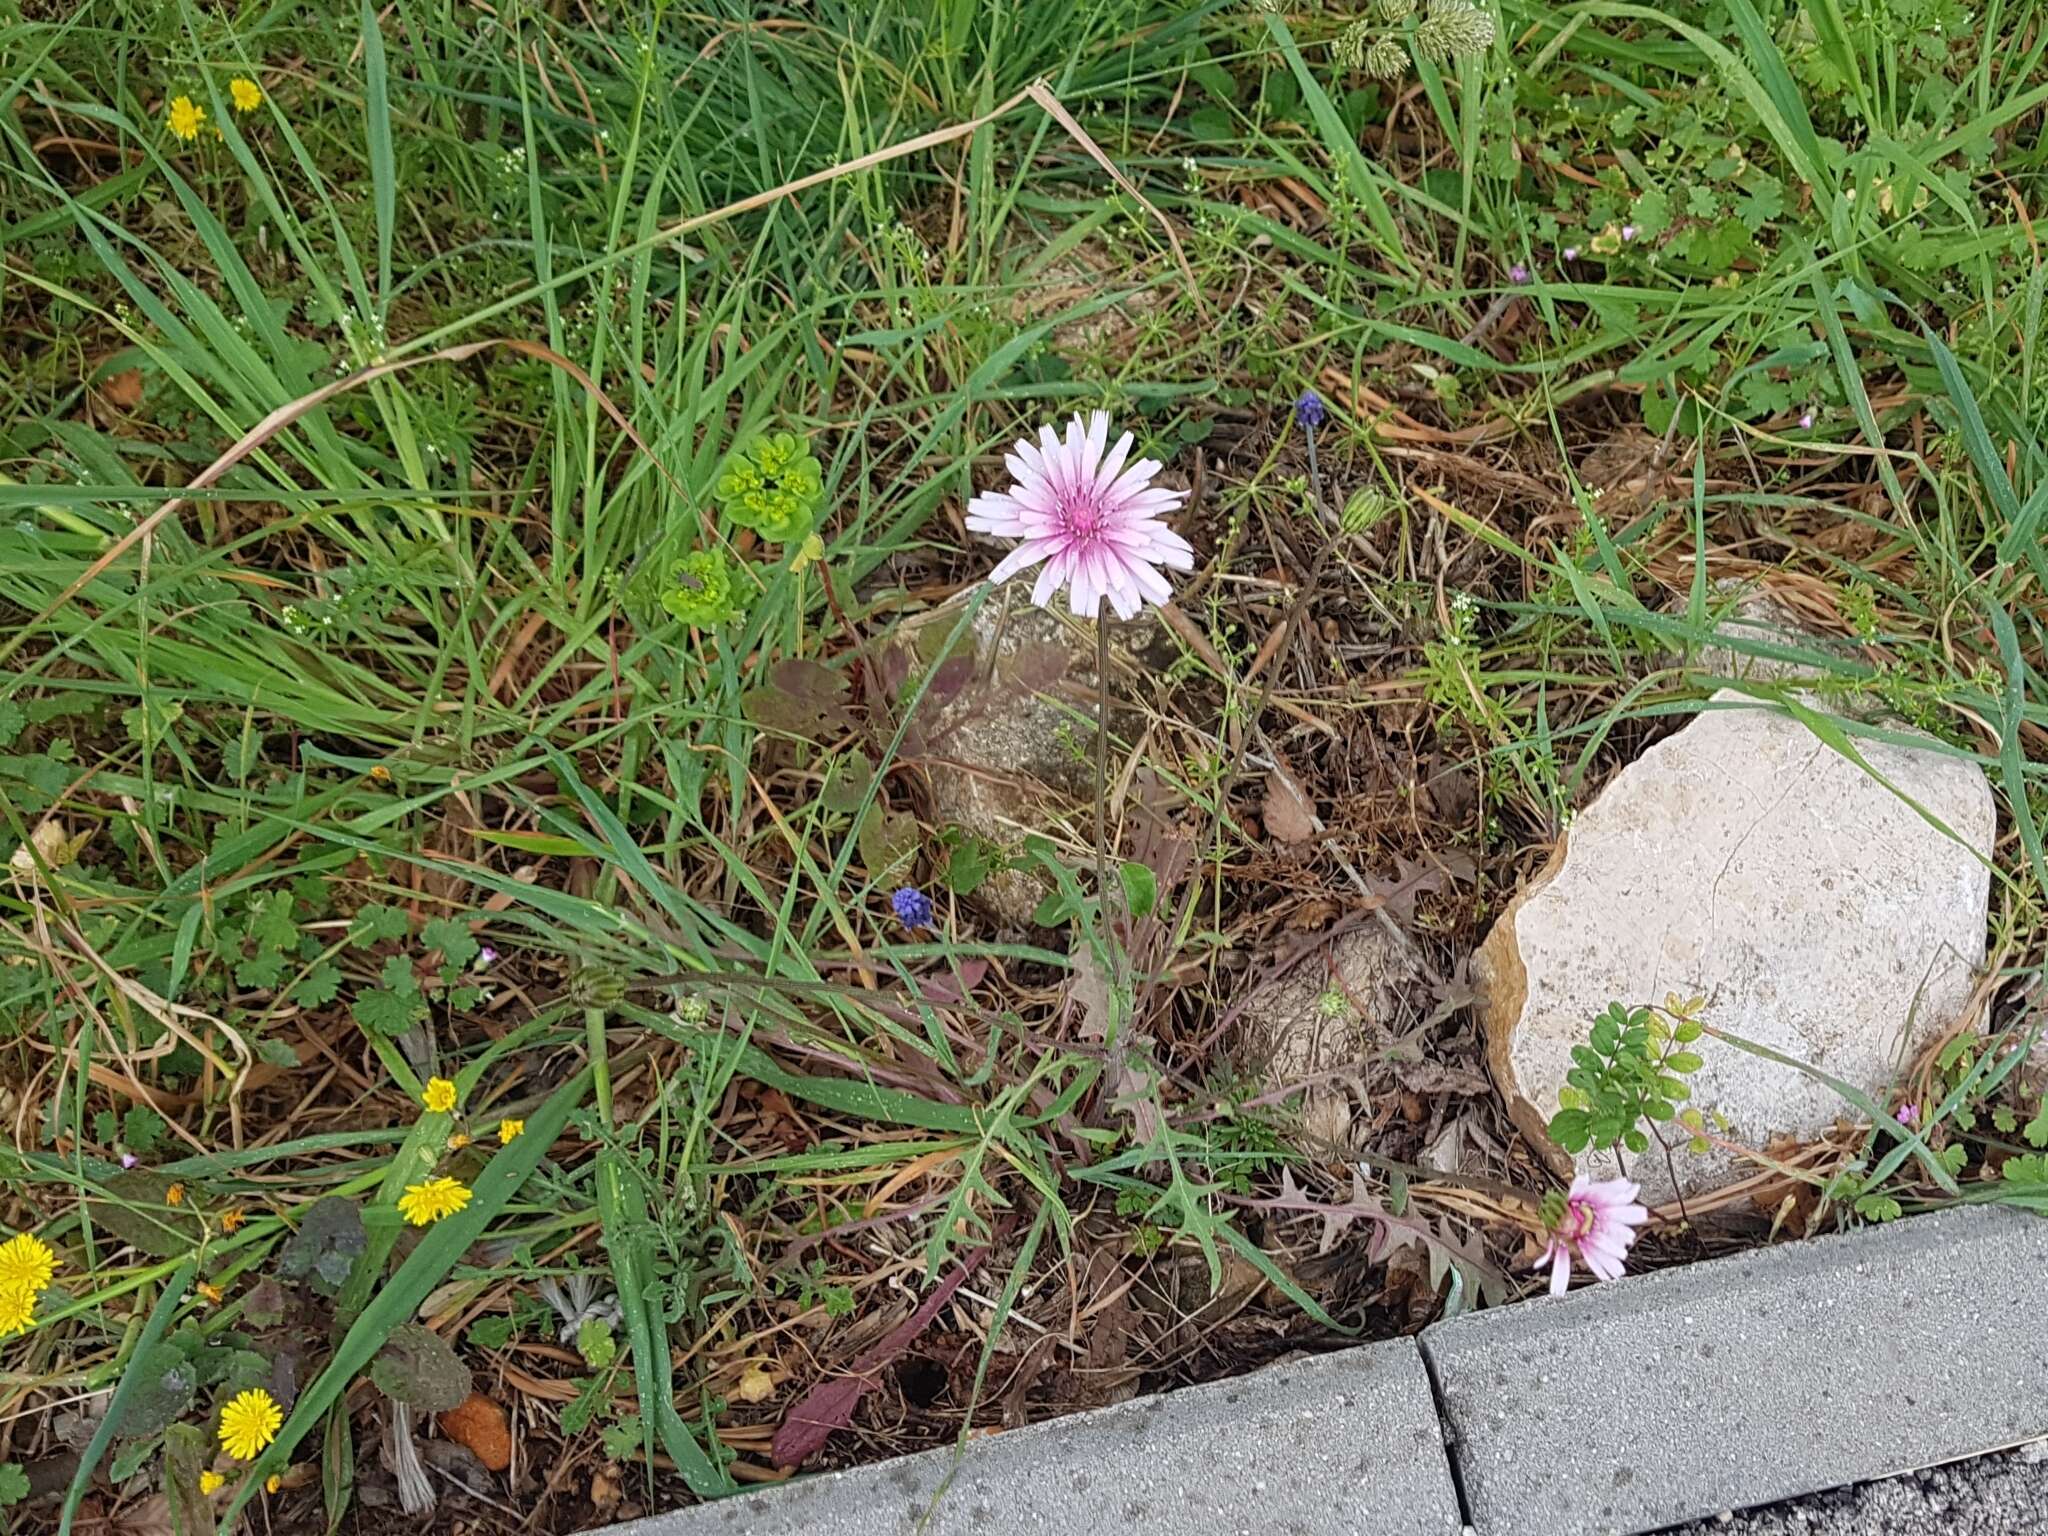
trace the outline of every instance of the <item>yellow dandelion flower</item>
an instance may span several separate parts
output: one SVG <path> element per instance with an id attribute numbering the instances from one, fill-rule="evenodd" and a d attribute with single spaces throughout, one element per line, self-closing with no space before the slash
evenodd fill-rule
<path id="1" fill-rule="evenodd" d="M 0 1339 L 28 1330 L 34 1319 L 36 1293 L 14 1286 L 0 1287 Z"/>
<path id="2" fill-rule="evenodd" d="M 264 99 L 263 92 L 256 82 L 245 77 L 234 77 L 230 83 L 230 93 L 234 107 L 240 112 L 247 113 L 256 110 Z"/>
<path id="3" fill-rule="evenodd" d="M 423 1094 L 422 1102 L 427 1110 L 434 1113 L 448 1113 L 455 1109 L 458 1099 L 456 1088 L 452 1081 L 438 1077 L 430 1079 Z"/>
<path id="4" fill-rule="evenodd" d="M 220 1219 L 220 1223 L 223 1233 L 233 1233 L 243 1224 L 246 1218 L 245 1212 L 238 1208 L 223 1213 Z"/>
<path id="5" fill-rule="evenodd" d="M 426 1226 L 462 1210 L 472 1198 L 471 1190 L 453 1178 L 444 1176 L 431 1179 L 422 1184 L 408 1186 L 398 1202 L 399 1209 L 408 1222 L 416 1226 Z"/>
<path id="6" fill-rule="evenodd" d="M 265 1493 L 273 1495 L 278 1493 L 282 1485 L 282 1474 L 272 1474 L 265 1482 Z"/>
<path id="7" fill-rule="evenodd" d="M 198 1483 L 199 1489 L 203 1496 L 210 1496 L 224 1486 L 227 1479 L 221 1474 L 211 1469 L 201 1472 Z"/>
<path id="8" fill-rule="evenodd" d="M 0 1289 L 23 1288 L 33 1296 L 47 1287 L 52 1281 L 58 1262 L 52 1249 L 34 1234 L 23 1232 L 0 1245 Z"/>
<path id="9" fill-rule="evenodd" d="M 181 140 L 189 143 L 196 139 L 205 121 L 206 113 L 189 96 L 179 95 L 170 102 L 167 113 L 167 124 L 171 133 Z"/>
<path id="10" fill-rule="evenodd" d="M 523 1118 L 506 1118 L 501 1120 L 497 1133 L 502 1144 L 508 1144 L 524 1132 L 525 1124 Z"/>
<path id="11" fill-rule="evenodd" d="M 167 1205 L 174 1207 L 181 1206 L 184 1198 L 184 1190 L 181 1183 L 172 1183 L 165 1192 L 165 1201 Z"/>
<path id="12" fill-rule="evenodd" d="M 230 1456 L 243 1461 L 253 1460 L 276 1436 L 283 1422 L 281 1409 L 269 1393 L 261 1388 L 244 1391 L 233 1398 L 222 1411 L 218 1434 L 221 1446 Z"/>

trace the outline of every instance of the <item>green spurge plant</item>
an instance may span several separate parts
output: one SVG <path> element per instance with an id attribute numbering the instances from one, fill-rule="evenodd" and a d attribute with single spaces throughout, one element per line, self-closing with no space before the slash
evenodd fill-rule
<path id="1" fill-rule="evenodd" d="M 733 577 L 723 553 L 714 547 L 690 552 L 674 562 L 670 569 L 668 585 L 661 598 L 663 607 L 672 615 L 695 627 L 710 628 L 723 623 L 739 614 Z"/>
<path id="2" fill-rule="evenodd" d="M 823 498 L 822 470 L 803 440 L 785 431 L 759 437 L 731 460 L 716 484 L 716 495 L 724 511 L 737 524 L 755 530 L 763 539 L 776 543 L 794 542 L 809 535 Z"/>

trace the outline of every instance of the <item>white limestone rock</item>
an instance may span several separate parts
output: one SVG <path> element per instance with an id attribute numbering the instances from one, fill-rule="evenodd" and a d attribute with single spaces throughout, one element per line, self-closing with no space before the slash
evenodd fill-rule
<path id="1" fill-rule="evenodd" d="M 1898 794 L 1790 719 L 1727 689 L 1686 729 L 1650 748 L 1578 816 L 1550 865 L 1517 896 L 1474 956 L 1491 1068 L 1519 1126 L 1563 1173 L 1572 1163 L 1544 1134 L 1575 1046 L 1610 1003 L 1657 1004 L 1671 994 L 1707 997 L 1706 1020 L 1881 1095 L 1912 1049 L 1958 1017 L 1984 959 L 1994 808 L 1989 782 L 1975 764 L 1929 749 L 1858 739 L 1858 751 Z M 1810 1138 L 1853 1110 L 1827 1086 L 1794 1069 L 1706 1038 L 1692 1102 L 1726 1119 L 1740 1143 L 1760 1150 L 1777 1132 Z M 1629 1164 L 1651 1201 L 1708 1191 L 1755 1170 L 1719 1149 L 1695 1156 L 1680 1136 L 1676 1191 L 1657 1149 Z M 1587 1171 L 1612 1173 L 1612 1159 L 1581 1159 Z M 1936 828 L 1902 794 L 1955 835 Z"/>

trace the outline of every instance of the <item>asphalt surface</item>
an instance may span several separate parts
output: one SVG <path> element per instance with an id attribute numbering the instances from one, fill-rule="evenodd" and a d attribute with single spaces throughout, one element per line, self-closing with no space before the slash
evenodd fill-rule
<path id="1" fill-rule="evenodd" d="M 1669 1529 L 1665 1536 L 2048 1536 L 2048 1439 L 2015 1450 L 1805 1497 Z"/>

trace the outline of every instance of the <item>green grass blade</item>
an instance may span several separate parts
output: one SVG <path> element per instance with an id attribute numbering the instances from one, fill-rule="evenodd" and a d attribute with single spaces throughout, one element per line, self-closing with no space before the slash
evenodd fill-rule
<path id="1" fill-rule="evenodd" d="M 387 317 L 391 296 L 391 254 L 396 217 L 397 177 L 391 127 L 387 61 L 375 11 L 370 0 L 362 0 L 360 12 L 365 76 L 366 125 L 373 194 L 377 248 L 377 296 L 380 318 Z"/>
<path id="2" fill-rule="evenodd" d="M 196 1273 L 196 1259 L 187 1259 L 169 1276 L 129 1357 L 129 1367 L 121 1379 L 69 1485 L 60 1517 L 59 1536 L 69 1536 L 76 1512 L 93 1475 L 121 1423 L 128 1404 L 140 1388 L 139 1363 L 146 1362 L 154 1346 L 161 1340 Z"/>

